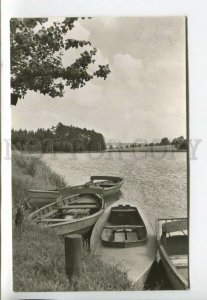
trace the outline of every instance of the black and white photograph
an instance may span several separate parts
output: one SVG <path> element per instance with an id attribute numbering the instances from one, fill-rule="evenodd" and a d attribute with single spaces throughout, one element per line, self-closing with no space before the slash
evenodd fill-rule
<path id="1" fill-rule="evenodd" d="M 12 232 L 13 288 L 15 292 L 129 291 L 174 290 L 188 290 L 190 286 L 189 269 L 189 245 L 188 140 L 187 25 L 187 16 L 104 17 L 66 17 L 26 18 L 10 18 L 11 74 L 11 114 L 12 182 Z"/>
<path id="2" fill-rule="evenodd" d="M 205 300 L 207 296 L 207 243 L 206 226 L 207 129 L 206 116 L 207 40 L 206 35 L 207 25 L 205 0 L 138 0 L 134 1 L 118 0 L 113 1 L 83 0 L 44 0 L 40 2 L 33 0 L 2 0 L 1 7 L 1 243 L 1 300 L 33 299 L 84 300 L 100 299 L 109 300 L 180 300 Z"/>

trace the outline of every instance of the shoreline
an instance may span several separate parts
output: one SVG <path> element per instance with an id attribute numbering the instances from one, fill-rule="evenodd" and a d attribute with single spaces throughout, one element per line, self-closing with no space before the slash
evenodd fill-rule
<path id="1" fill-rule="evenodd" d="M 28 219 L 28 216 L 31 211 L 27 205 L 27 189 L 37 189 L 35 188 L 46 189 L 57 187 L 64 183 L 64 178 L 55 172 L 37 157 L 25 156 L 19 152 L 13 152 L 12 163 L 12 174 L 13 178 L 12 183 L 12 199 L 13 203 L 12 207 L 13 213 L 12 227 L 13 235 L 13 290 L 16 292 L 58 292 L 85 291 L 128 291 L 133 289 L 126 273 L 122 272 L 115 267 L 105 265 L 100 261 L 99 257 L 94 255 L 87 246 L 87 241 L 83 239 L 82 251 L 83 257 L 83 262 L 82 275 L 78 278 L 74 278 L 69 282 L 65 270 L 65 264 L 64 241 L 60 236 L 52 233 L 51 229 L 42 227 L 31 223 Z"/>
<path id="2" fill-rule="evenodd" d="M 19 151 L 20 153 L 25 154 L 33 155 L 34 154 L 77 154 L 82 154 L 89 153 L 87 154 L 94 153 L 101 154 L 113 152 L 112 153 L 120 152 L 124 153 L 125 152 L 132 153 L 137 152 L 146 153 L 144 152 L 151 153 L 155 153 L 153 152 L 161 153 L 165 152 L 168 153 L 172 153 L 186 152 L 187 154 L 187 150 L 151 150 L 135 150 L 115 149 L 117 150 L 113 150 L 97 151 L 85 151 L 67 152 L 59 151 L 43 152 L 39 152 L 23 151 Z"/>
<path id="3" fill-rule="evenodd" d="M 108 152 L 106 153 L 111 152 L 152 152 L 150 153 L 157 152 L 169 152 L 167 153 L 174 152 L 186 152 L 187 154 L 187 150 L 180 150 L 176 149 L 175 151 L 175 149 L 167 150 L 150 150 L 152 149 L 146 150 L 147 149 L 141 150 L 137 150 L 139 149 L 134 150 L 130 150 L 120 149 L 121 150 L 115 149 L 117 150 L 108 150 L 103 152 Z"/>
<path id="4" fill-rule="evenodd" d="M 41 292 L 45 290 L 49 292 L 74 291 L 130 291 L 134 289 L 129 280 L 126 273 L 121 271 L 114 267 L 103 264 L 97 256 L 94 256 L 90 249 L 83 246 L 83 259 L 84 265 L 83 272 L 78 281 L 69 283 L 66 275 L 64 271 L 64 245 L 63 240 L 59 236 L 53 235 L 49 229 L 34 225 L 27 221 L 27 215 L 31 212 L 27 209 L 22 211 L 22 215 L 18 219 L 13 214 L 13 271 L 14 285 L 13 287 L 16 292 Z M 26 156 L 19 152 L 15 152 L 12 160 L 13 176 L 13 209 L 24 206 L 25 202 L 24 200 L 27 194 L 27 189 L 47 189 L 56 187 L 65 182 L 64 178 L 49 167 L 39 158 L 32 156 Z M 172 289 L 166 279 L 166 275 L 161 265 L 155 262 L 150 272 L 143 290 L 158 290 Z M 35 273 L 38 272 L 42 281 L 40 285 Z M 32 249 L 33 255 L 29 256 L 28 247 Z M 55 259 L 51 261 L 48 257 L 48 254 Z M 49 275 L 55 273 L 55 277 Z M 31 244 L 27 244 L 29 239 Z M 20 224 L 16 225 L 16 221 Z M 84 242 L 83 245 L 88 244 Z"/>

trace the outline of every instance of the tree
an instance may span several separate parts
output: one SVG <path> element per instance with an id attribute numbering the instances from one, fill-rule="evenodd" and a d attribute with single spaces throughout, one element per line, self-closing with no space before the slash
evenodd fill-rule
<path id="1" fill-rule="evenodd" d="M 170 142 L 168 138 L 167 137 L 163 137 L 165 138 L 161 138 L 163 139 L 161 140 L 160 145 L 170 145 Z"/>
<path id="2" fill-rule="evenodd" d="M 180 146 L 180 150 L 188 150 L 188 143 L 187 139 L 185 139 Z"/>
<path id="3" fill-rule="evenodd" d="M 133 148 L 137 146 L 135 145 L 137 144 L 133 143 L 131 145 L 130 143 L 130 148 Z"/>
<path id="4" fill-rule="evenodd" d="M 181 136 L 177 138 L 174 138 L 171 144 L 173 145 L 178 149 L 180 149 L 181 146 L 184 141 L 185 140 L 183 136 Z"/>
<path id="5" fill-rule="evenodd" d="M 55 22 L 51 25 L 47 25 L 48 18 L 12 18 L 10 23 L 11 27 L 11 82 L 12 94 L 11 96 L 12 104 L 16 105 L 19 98 L 24 98 L 28 90 L 37 91 L 45 95 L 47 94 L 53 98 L 58 96 L 62 97 L 64 93 L 64 86 L 68 86 L 72 89 L 76 89 L 83 86 L 94 77 L 100 77 L 105 79 L 110 72 L 109 65 L 99 65 L 98 69 L 92 73 L 88 73 L 89 66 L 95 62 L 96 48 L 92 48 L 90 41 L 79 40 L 68 38 L 68 33 L 74 28 L 74 24 L 78 18 L 66 18 L 61 22 Z M 62 58 L 65 52 L 73 48 L 81 48 L 87 45 L 87 50 L 84 50 L 76 60 L 71 65 L 63 66 Z"/>
<path id="6" fill-rule="evenodd" d="M 177 138 L 174 138 L 171 144 L 175 146 L 177 149 L 186 150 L 188 149 L 188 143 L 186 139 L 185 140 L 183 136 L 181 136 Z"/>
<path id="7" fill-rule="evenodd" d="M 12 130 L 12 146 L 16 148 L 21 151 L 31 151 L 36 152 L 40 151 L 44 152 L 57 151 L 69 152 L 76 151 L 80 152 L 85 151 L 105 151 L 106 147 L 104 138 L 102 134 L 94 131 L 95 130 L 87 130 L 86 128 L 82 129 L 78 127 L 70 126 L 65 125 L 59 122 L 56 126 L 54 126 L 50 129 L 44 129 L 40 128 L 36 131 L 17 130 Z"/>

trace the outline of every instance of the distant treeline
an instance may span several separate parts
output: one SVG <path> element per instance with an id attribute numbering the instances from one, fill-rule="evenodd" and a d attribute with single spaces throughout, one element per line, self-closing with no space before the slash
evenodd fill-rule
<path id="1" fill-rule="evenodd" d="M 12 147 L 16 149 L 21 151 L 38 152 L 42 152 L 46 153 L 51 152 L 73 152 L 96 151 L 102 151 L 106 149 L 106 147 L 103 135 L 92 130 L 83 129 L 76 127 L 63 125 L 62 123 L 58 123 L 57 126 L 53 126 L 49 129 L 38 129 L 37 131 L 17 130 L 12 130 Z"/>
<path id="2" fill-rule="evenodd" d="M 186 138 L 185 140 L 183 136 L 179 136 L 181 137 L 175 138 L 171 141 L 166 137 L 162 138 L 160 142 L 158 142 L 152 143 L 154 142 L 148 143 L 131 143 L 124 145 L 120 143 L 119 145 L 119 142 L 116 146 L 112 145 L 109 145 L 109 150 L 118 149 L 130 148 L 145 147 L 162 146 L 173 145 L 176 149 L 181 150 L 187 150 L 188 148 L 188 143 Z"/>

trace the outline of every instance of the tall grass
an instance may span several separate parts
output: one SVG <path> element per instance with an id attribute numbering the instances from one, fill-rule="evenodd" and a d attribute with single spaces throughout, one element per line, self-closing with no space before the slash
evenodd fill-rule
<path id="1" fill-rule="evenodd" d="M 13 214 L 15 215 L 18 208 L 27 204 L 28 189 L 52 189 L 57 187 L 64 186 L 65 184 L 64 178 L 58 175 L 54 172 L 37 157 L 38 156 L 25 155 L 15 150 L 12 154 L 12 188 L 13 210 Z"/>
<path id="2" fill-rule="evenodd" d="M 18 225 L 13 222 L 13 287 L 15 292 L 62 291 L 102 291 L 131 290 L 131 285 L 126 274 L 121 272 L 116 268 L 110 266 L 104 265 L 98 257 L 93 255 L 85 246 L 83 250 L 83 261 L 82 276 L 79 278 L 73 278 L 70 282 L 65 273 L 65 267 L 64 240 L 52 232 L 52 229 L 41 227 L 30 223 L 26 218 L 24 218 Z M 37 157 L 25 156 L 15 151 L 12 158 L 12 184 L 13 204 L 15 208 L 26 204 L 27 189 L 37 188 L 38 189 L 54 188 L 65 184 L 64 179 L 53 172 L 41 161 Z M 27 211 L 24 211 L 24 215 L 27 216 Z"/>
<path id="3" fill-rule="evenodd" d="M 65 265 L 64 242 L 63 238 L 51 234 L 51 230 L 34 225 L 25 221 L 19 226 L 14 228 L 13 256 L 14 291 L 20 292 L 49 291 L 101 291 L 130 290 L 131 286 L 126 274 L 121 272 L 117 269 L 103 264 L 98 257 L 95 256 L 84 247 L 83 251 L 82 274 L 79 278 L 68 279 L 65 273 Z"/>

